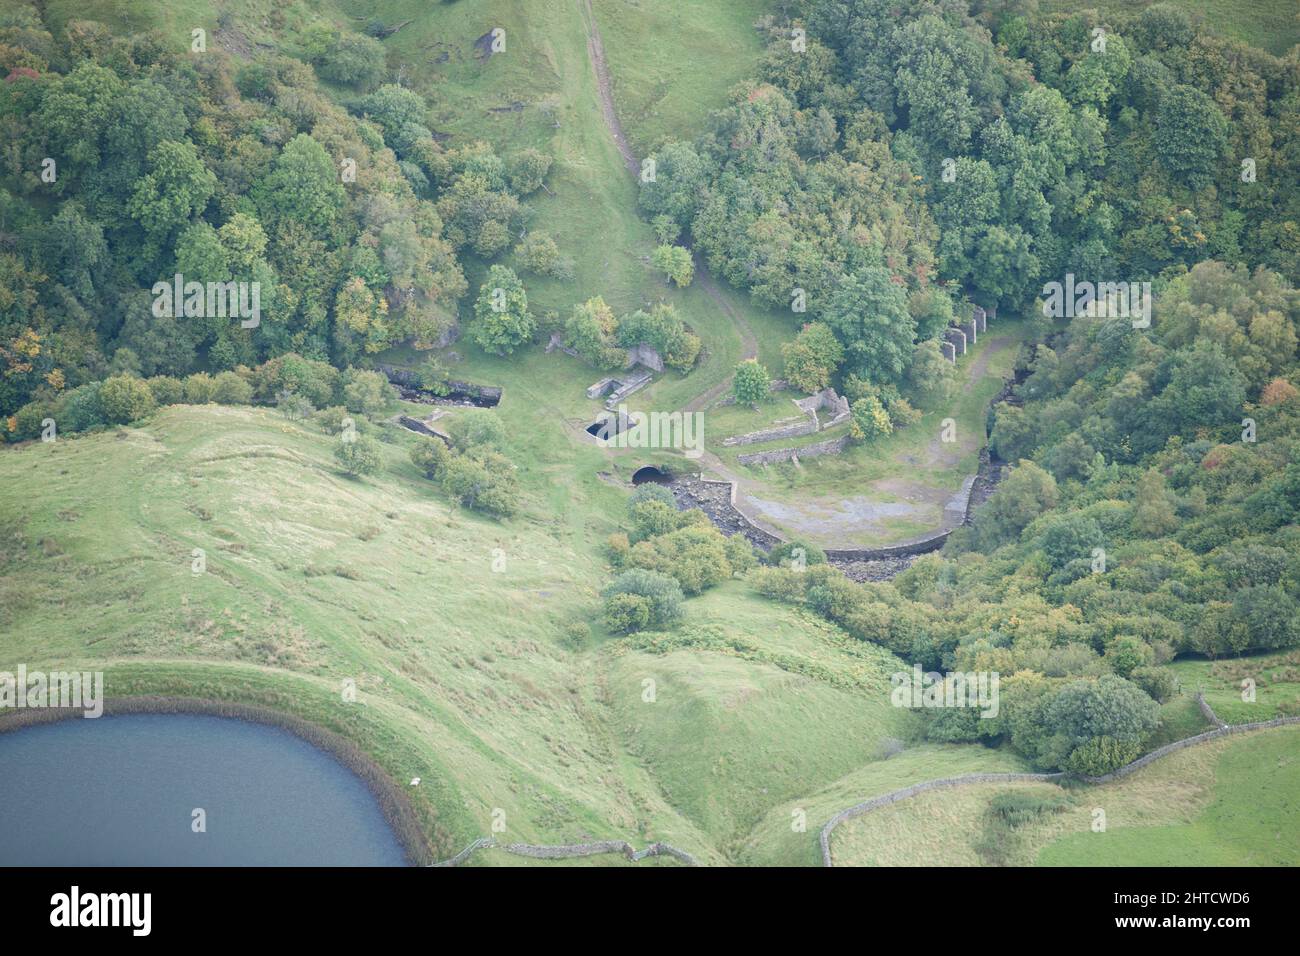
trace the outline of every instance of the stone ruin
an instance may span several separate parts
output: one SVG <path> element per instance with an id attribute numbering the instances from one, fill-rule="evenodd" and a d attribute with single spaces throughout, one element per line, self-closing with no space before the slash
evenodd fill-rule
<path id="1" fill-rule="evenodd" d="M 781 424 L 766 429 L 727 438 L 721 442 L 725 446 L 750 444 L 779 439 L 786 439 L 811 434 L 837 425 L 848 419 L 851 413 L 848 400 L 829 387 L 803 399 L 792 400 L 802 414 L 802 418 L 791 423 Z M 820 421 L 819 410 L 826 410 L 830 416 L 825 422 Z"/>
<path id="2" fill-rule="evenodd" d="M 605 407 L 612 410 L 621 401 L 650 383 L 654 377 L 649 370 L 642 368 L 617 377 L 612 376 L 603 378 L 587 388 L 586 394 L 589 399 L 595 400 L 605 397 Z"/>
<path id="3" fill-rule="evenodd" d="M 826 409 L 830 411 L 831 419 L 820 427 L 826 429 L 845 420 L 851 412 L 847 398 L 837 395 L 833 388 L 828 387 L 808 397 L 800 400 L 795 400 L 795 404 L 806 414 L 816 417 L 818 410 Z"/>
<path id="4" fill-rule="evenodd" d="M 965 355 L 967 350 L 967 336 L 960 328 L 954 327 L 950 327 L 944 331 L 944 338 L 953 348 L 956 355 Z"/>
<path id="5" fill-rule="evenodd" d="M 986 331 L 988 319 L 996 317 L 996 307 L 986 308 L 974 305 L 969 320 L 956 322 L 944 331 L 940 345 L 943 356 L 952 363 L 956 363 L 957 356 L 966 354 L 969 347 L 977 343 L 979 333 Z"/>
<path id="6" fill-rule="evenodd" d="M 607 376 L 594 383 L 585 390 L 588 399 L 597 400 L 605 396 L 605 407 L 612 410 L 618 403 L 650 383 L 653 379 L 653 372 L 663 372 L 664 362 L 656 349 L 644 342 L 626 350 L 625 372 L 615 376 Z M 557 349 L 571 355 L 577 355 L 575 351 L 563 345 L 558 334 L 552 336 L 547 352 Z"/>
<path id="7" fill-rule="evenodd" d="M 655 348 L 644 342 L 626 350 L 626 359 L 625 368 L 633 368 L 639 365 L 656 372 L 662 373 L 664 369 L 664 361 Z"/>

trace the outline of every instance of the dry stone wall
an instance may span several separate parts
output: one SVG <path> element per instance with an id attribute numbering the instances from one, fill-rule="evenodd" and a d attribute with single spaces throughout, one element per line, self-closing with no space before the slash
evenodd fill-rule
<path id="1" fill-rule="evenodd" d="M 1060 782 L 1067 774 L 1057 773 L 1005 773 L 973 774 L 922 782 L 869 799 L 837 813 L 822 828 L 819 837 L 823 866 L 833 866 L 830 848 L 830 836 L 834 829 L 845 821 L 927 791 L 983 783 L 1038 782 Z M 1198 703 L 1209 720 L 1219 725 L 1217 729 L 1163 746 L 1105 775 L 1094 777 L 1079 775 L 1072 778 L 1091 785 L 1104 784 L 1127 776 L 1157 760 L 1183 749 L 1230 735 L 1300 723 L 1300 717 L 1283 717 L 1267 721 L 1235 725 L 1223 724 L 1198 692 Z"/>
<path id="2" fill-rule="evenodd" d="M 796 448 L 784 448 L 771 451 L 738 456 L 737 461 L 741 464 L 769 464 L 800 459 L 817 457 L 823 455 L 841 453 L 851 437 L 846 435 Z"/>
<path id="3" fill-rule="evenodd" d="M 635 862 L 651 856 L 668 855 L 690 866 L 698 866 L 698 861 L 689 853 L 665 843 L 657 842 L 639 851 L 625 841 L 598 841 L 584 844 L 540 845 L 517 843 L 502 844 L 491 838 L 478 838 L 449 860 L 429 864 L 434 867 L 451 867 L 460 865 L 479 849 L 496 848 L 515 855 L 536 859 L 569 859 L 608 854 L 621 854 Z"/>

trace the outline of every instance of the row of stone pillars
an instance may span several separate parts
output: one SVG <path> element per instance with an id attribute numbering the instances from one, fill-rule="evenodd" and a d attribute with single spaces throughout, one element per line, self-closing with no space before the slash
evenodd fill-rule
<path id="1" fill-rule="evenodd" d="M 996 307 L 991 307 L 987 310 L 978 306 L 974 306 L 969 320 L 957 324 L 945 330 L 944 339 L 941 343 L 943 355 L 955 364 L 957 356 L 966 354 L 968 347 L 977 343 L 979 333 L 986 331 L 988 319 L 996 317 Z"/>

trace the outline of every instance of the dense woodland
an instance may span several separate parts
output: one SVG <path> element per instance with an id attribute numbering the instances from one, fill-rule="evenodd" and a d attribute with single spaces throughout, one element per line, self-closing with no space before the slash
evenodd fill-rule
<path id="1" fill-rule="evenodd" d="M 1017 385 L 989 414 L 991 449 L 1015 468 L 971 524 L 889 584 L 856 585 L 823 563 L 792 569 L 785 549 L 752 572 L 753 554 L 652 492 L 639 495 L 609 554 L 621 573 L 605 596 L 611 629 L 670 627 L 685 597 L 745 571 L 767 597 L 797 602 L 929 669 L 1001 672 L 1004 704 L 995 721 L 955 708 L 928 713 L 933 740 L 1001 739 L 1041 766 L 1100 773 L 1139 754 L 1176 685 L 1164 665 L 1181 653 L 1230 654 L 1300 645 L 1300 63 L 1223 39 L 1168 5 L 1120 16 L 1038 14 L 1031 0 L 806 0 L 759 24 L 771 43 L 758 68 L 696 141 L 660 144 L 638 200 L 660 243 L 653 262 L 679 285 L 691 282 L 689 249 L 761 305 L 803 313 L 784 351 L 786 378 L 809 392 L 831 384 L 852 399 L 854 435 L 866 439 L 950 400 L 954 381 L 937 336 L 973 303 L 1035 318 L 1039 341 L 1020 357 Z M 382 377 L 362 366 L 390 344 L 438 345 L 463 314 L 468 336 L 502 356 L 540 344 L 524 281 L 498 259 L 511 249 L 526 272 L 564 278 L 573 266 L 549 236 L 526 232 L 527 197 L 542 187 L 552 159 L 536 150 L 498 157 L 487 143 L 440 144 L 429 131 L 424 100 L 385 75 L 381 45 L 364 35 L 312 31 L 290 55 L 191 57 L 146 34 L 118 38 L 96 23 L 74 21 L 62 37 L 47 33 L 34 6 L 10 6 L 0 21 L 0 406 L 8 441 L 35 439 L 49 415 L 68 433 L 142 418 L 158 403 L 278 401 L 294 415 L 317 409 L 380 410 L 389 399 Z M 557 323 L 568 343 L 595 367 L 618 366 L 622 347 L 650 341 L 679 370 L 695 365 L 701 342 L 666 303 L 618 318 L 594 290 L 576 290 L 573 314 Z M 494 434 L 417 448 L 412 457 L 457 500 L 508 516 L 515 492 Z M 157 317 L 149 288 L 173 276 L 260 282 L 263 318 L 255 329 L 227 319 Z M 1099 313 L 1052 321 L 1039 308 L 1044 286 L 1070 275 L 1106 282 L 1151 282 L 1155 299 L 1151 328 Z M 461 266 L 468 255 L 493 264 L 474 299 Z M 764 369 L 736 376 L 741 398 L 766 392 Z M 344 467 L 364 473 L 364 442 Z"/>
<path id="2" fill-rule="evenodd" d="M 864 640 L 879 642 L 928 669 L 1001 672 L 1004 710 L 994 721 L 958 707 L 926 712 L 932 740 L 1002 739 L 1039 765 L 1098 774 L 1135 757 L 1159 723 L 1158 706 L 1177 686 L 1165 664 L 1181 653 L 1217 656 L 1300 644 L 1300 372 L 1297 368 L 1300 261 L 1300 64 L 1217 38 L 1171 7 L 1156 6 L 1115 22 L 1090 14 L 1037 18 L 1026 3 L 812 1 L 797 21 L 770 24 L 773 41 L 759 77 L 739 90 L 709 136 L 661 149 L 662 165 L 684 174 L 642 189 L 646 211 L 690 232 L 715 269 L 768 305 L 787 305 L 792 288 L 807 290 L 810 321 L 799 337 L 824 343 L 793 353 L 808 383 L 861 381 L 932 403 L 937 368 L 931 336 L 966 299 L 1038 318 L 1041 342 L 1023 354 L 1013 395 L 990 411 L 991 448 L 1017 468 L 940 556 L 925 557 L 889 584 L 852 585 L 826 566 L 760 569 L 755 586 L 771 597 L 805 603 Z M 1105 281 L 1151 281 L 1155 294 L 1152 329 L 1098 310 L 1061 323 L 1042 317 L 1041 287 L 1069 273 Z M 806 51 L 791 48 L 795 25 L 806 25 Z"/>

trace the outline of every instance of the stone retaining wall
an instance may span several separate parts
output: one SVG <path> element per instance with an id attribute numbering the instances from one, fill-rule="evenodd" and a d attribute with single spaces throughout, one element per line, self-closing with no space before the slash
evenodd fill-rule
<path id="1" fill-rule="evenodd" d="M 819 424 L 815 417 L 803 419 L 788 425 L 773 427 L 739 435 L 729 437 L 722 440 L 721 445 L 726 446 L 745 445 L 780 439 L 790 439 L 814 433 L 819 430 Z"/>
<path id="2" fill-rule="evenodd" d="M 796 448 L 790 447 L 770 451 L 738 456 L 737 461 L 741 464 L 770 464 L 799 459 L 816 457 L 824 455 L 841 453 L 850 440 L 850 436 L 846 435 Z"/>

